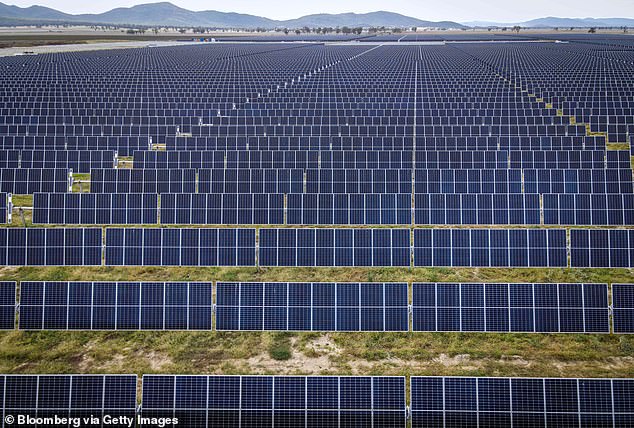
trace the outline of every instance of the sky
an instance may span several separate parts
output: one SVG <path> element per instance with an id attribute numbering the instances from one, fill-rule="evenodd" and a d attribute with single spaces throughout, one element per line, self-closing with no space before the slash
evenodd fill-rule
<path id="1" fill-rule="evenodd" d="M 219 2 L 200 0 L 171 0 L 175 5 L 191 10 L 213 10 L 244 13 L 275 19 L 291 19 L 310 14 L 354 12 L 361 13 L 382 10 L 386 10 L 425 20 L 448 20 L 460 22 L 477 21 L 506 22 L 511 23 L 549 16 L 583 18 L 587 17 L 600 18 L 617 17 L 634 18 L 634 0 L 438 0 L 318 0 L 308 1 L 286 0 L 235 0 Z M 110 0 L 106 2 L 78 0 L 0 0 L 6 3 L 24 7 L 36 4 L 53 8 L 68 13 L 101 13 L 116 7 L 128 7 L 136 4 L 151 3 L 159 0 Z"/>

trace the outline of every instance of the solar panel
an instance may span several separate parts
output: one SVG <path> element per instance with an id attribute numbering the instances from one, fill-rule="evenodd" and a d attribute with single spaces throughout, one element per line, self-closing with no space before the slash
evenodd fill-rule
<path id="1" fill-rule="evenodd" d="M 614 226 L 634 224 L 634 194 L 578 194 L 574 195 L 560 194 L 543 194 L 544 224 L 551 225 L 610 225 Z"/>
<path id="2" fill-rule="evenodd" d="M 571 267 L 605 267 L 609 268 L 630 267 L 634 266 L 634 252 L 630 254 L 630 249 L 633 245 L 629 243 L 634 243 L 634 231 L 618 229 L 602 230 L 597 229 L 593 230 L 571 229 Z"/>
<path id="3" fill-rule="evenodd" d="M 634 419 L 633 401 L 634 379 L 564 379 L 542 378 L 479 378 L 457 377 L 411 377 L 411 412 L 412 428 L 469 427 L 473 426 L 500 427 L 512 426 L 521 427 L 598 427 L 629 426 Z"/>
<path id="4" fill-rule="evenodd" d="M 62 193 L 70 191 L 70 186 L 72 182 L 70 170 L 66 169 L 0 169 L 0 191 L 20 195 L 32 194 L 38 192 L 47 192 Z"/>
<path id="5" fill-rule="evenodd" d="M 20 150 L 0 150 L 0 169 L 13 168 L 19 168 L 19 164 Z"/>
<path id="6" fill-rule="evenodd" d="M 300 193 L 304 192 L 304 171 L 300 169 L 202 169 L 198 171 L 198 193 L 213 193 L 217 194 L 234 193 L 267 193 L 271 194 Z"/>
<path id="7" fill-rule="evenodd" d="M 0 266 L 82 266 L 93 265 L 98 266 L 102 264 L 102 229 L 72 229 L 56 228 L 52 229 L 40 228 L 6 228 L 0 230 Z"/>
<path id="8" fill-rule="evenodd" d="M 288 194 L 287 199 L 287 224 L 308 225 L 390 225 L 411 224 L 411 194 Z"/>
<path id="9" fill-rule="evenodd" d="M 71 169 L 76 173 L 90 173 L 92 168 L 114 168 L 116 155 L 114 151 L 110 150 L 77 150 L 73 151 L 57 150 L 37 150 L 33 151 L 24 151 L 20 152 L 20 168 L 58 168 Z"/>
<path id="10" fill-rule="evenodd" d="M 610 333 L 607 284 L 483 284 L 413 283 L 413 331 L 523 332 L 544 333 Z"/>
<path id="11" fill-rule="evenodd" d="M 410 231 L 405 229 L 261 229 L 259 244 L 259 266 L 410 266 Z"/>
<path id="12" fill-rule="evenodd" d="M 404 428 L 406 424 L 405 391 L 405 377 L 339 377 L 317 376 L 198 376 L 144 375 L 142 415 L 146 417 L 177 417 L 181 423 L 187 426 L 206 427 L 254 427 L 258 426 L 275 427 L 363 427 Z"/>
<path id="13" fill-rule="evenodd" d="M 242 225 L 253 224 L 284 224 L 284 194 L 162 194 L 161 199 L 160 216 L 162 224 L 206 224 L 221 225 L 238 224 Z"/>
<path id="14" fill-rule="evenodd" d="M 567 267 L 567 246 L 566 231 L 552 229 L 546 230 L 530 229 L 526 230 L 482 229 L 415 229 L 414 234 L 414 266 L 433 267 Z"/>
<path id="15" fill-rule="evenodd" d="M 415 223 L 422 225 L 514 225 L 541 224 L 540 199 L 539 194 L 415 194 Z"/>
<path id="16" fill-rule="evenodd" d="M 634 333 L 634 284 L 612 284 L 613 319 L 614 333 L 618 334 L 629 333 Z"/>
<path id="17" fill-rule="evenodd" d="M 166 229 L 110 228 L 106 230 L 106 246 L 105 263 L 109 266 L 255 266 L 256 247 L 255 242 L 256 229 L 182 229 L 170 228 Z"/>
<path id="18" fill-rule="evenodd" d="M 412 175 L 411 170 L 401 169 L 390 169 L 386 170 L 376 169 L 363 170 L 353 169 L 310 169 L 306 171 L 306 193 L 312 194 L 323 193 L 329 194 L 384 193 L 402 193 L 411 194 L 412 188 Z M 300 191 L 294 191 L 288 193 L 303 193 Z"/>
<path id="19" fill-rule="evenodd" d="M 239 283 L 217 282 L 216 330 L 266 330 L 289 331 L 408 331 L 408 287 L 406 283 Z"/>
<path id="20" fill-rule="evenodd" d="M 522 193 L 522 170 L 492 169 L 479 170 L 475 169 L 464 169 L 460 170 L 448 169 L 441 169 L 433 170 L 416 170 L 414 178 L 414 192 L 418 194 L 455 194 L 478 194 L 482 193 L 489 194 L 517 194 Z M 536 193 L 538 192 L 526 190 L 526 193 Z"/>
<path id="21" fill-rule="evenodd" d="M 84 225 L 105 224 L 158 224 L 158 196 L 154 194 L 101 194 L 71 193 L 59 194 L 35 193 L 33 199 L 33 224 L 80 224 Z"/>
<path id="22" fill-rule="evenodd" d="M 196 170 L 191 169 L 91 169 L 90 193 L 97 193 L 192 193 L 196 193 Z"/>
<path id="23" fill-rule="evenodd" d="M 0 330 L 11 330 L 15 329 L 16 299 L 16 282 L 4 281 L 0 283 Z"/>
<path id="24" fill-rule="evenodd" d="M 100 420 L 106 415 L 125 417 L 134 422 L 137 402 L 137 375 L 0 375 L 0 382 L 3 386 L 2 391 L 3 414 L 6 426 L 11 426 L 5 418 L 11 415 L 16 426 L 20 424 L 19 416 L 35 418 L 46 418 L 38 422 L 31 420 L 21 423 L 26 426 L 59 426 L 68 424 L 56 422 L 54 418 L 80 418 L 80 424 L 86 418 L 94 417 Z"/>
<path id="25" fill-rule="evenodd" d="M 20 312 L 19 329 L 24 330 L 212 330 L 212 283 L 176 282 L 170 283 L 152 282 L 22 282 L 20 289 Z"/>
<path id="26" fill-rule="evenodd" d="M 5 193 L 0 193 L 0 224 L 7 224 L 11 222 L 11 198 L 9 194 Z"/>

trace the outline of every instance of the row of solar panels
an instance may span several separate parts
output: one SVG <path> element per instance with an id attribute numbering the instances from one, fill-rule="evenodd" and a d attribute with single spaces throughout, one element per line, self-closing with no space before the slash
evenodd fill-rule
<path id="1" fill-rule="evenodd" d="M 632 426 L 634 422 L 634 379 L 420 377 L 411 376 L 409 383 L 410 401 L 407 408 L 406 395 L 407 382 L 405 377 L 369 376 L 249 376 L 143 375 L 141 406 L 137 407 L 137 375 L 0 375 L 3 391 L 2 419 L 12 421 L 19 415 L 42 419 L 40 425 L 53 427 L 54 416 L 74 419 L 63 424 L 73 426 L 74 421 L 93 414 L 100 422 L 115 415 L 132 419 L 118 422 L 123 426 L 143 426 L 141 418 L 190 427 L 286 428 L 291 427 L 326 428 L 405 428 L 410 418 L 412 428 L 509 427 L 582 427 L 616 428 Z"/>
<path id="2" fill-rule="evenodd" d="M 163 138 L 156 138 L 156 143 L 164 143 L 168 151 L 247 150 L 405 150 L 447 150 L 451 151 L 464 150 L 606 150 L 606 137 L 588 136 L 542 136 L 538 137 L 520 136 L 438 137 L 342 137 L 335 136 L 323 137 L 277 137 L 273 136 L 249 137 L 177 137 L 167 136 Z M 140 144 L 137 150 L 147 150 Z"/>
<path id="3" fill-rule="evenodd" d="M 108 266 L 272 266 L 299 267 L 557 267 L 573 267 L 595 267 L 626 268 L 634 266 L 634 230 L 623 229 L 597 230 L 571 229 L 569 240 L 564 229 L 414 229 L 402 229 L 281 229 L 143 228 L 107 228 L 103 246 L 103 228 L 0 228 L 0 266 L 101 266 L 104 262 Z"/>
<path id="4" fill-rule="evenodd" d="M 113 282 L 38 282 L 22 281 L 20 285 L 19 328 L 23 330 L 206 330 L 229 331 L 373 331 L 575 333 L 610 333 L 610 314 L 615 334 L 634 333 L 634 284 L 611 284 L 612 307 L 608 304 L 608 284 L 502 284 L 412 283 L 413 300 L 410 306 L 408 283 L 245 283 L 217 282 L 214 289 L 213 283 Z M 13 329 L 15 325 L 15 282 L 0 283 L 0 325 L 2 329 Z"/>
<path id="5" fill-rule="evenodd" d="M 541 197 L 537 194 L 417 194 L 413 199 L 411 194 L 166 194 L 159 195 L 146 193 L 113 194 L 74 193 L 35 193 L 33 199 L 33 213 L 32 220 L 34 224 L 76 224 L 87 225 L 104 224 L 158 224 L 159 218 L 161 224 L 206 225 L 410 225 L 610 225 L 634 225 L 634 194 L 545 194 Z M 8 205 L 0 204 L 0 221 L 7 221 Z M 7 199 L 5 194 L 0 194 L 0 199 Z"/>
<path id="6" fill-rule="evenodd" d="M 90 173 L 91 169 L 98 168 L 113 168 L 117 166 L 117 154 L 113 151 L 79 150 L 69 151 L 51 149 L 45 150 L 35 150 L 31 151 L 23 150 L 0 150 L 0 169 L 71 169 L 77 173 Z M 618 156 L 612 155 L 613 159 L 617 160 Z"/>
<path id="7" fill-rule="evenodd" d="M 202 169 L 168 170 L 146 169 L 95 169 L 91 171 L 91 193 L 342 193 L 526 193 L 563 193 L 568 194 L 585 193 L 618 194 L 634 192 L 632 169 L 560 170 L 503 169 L 493 170 L 438 170 L 374 169 L 370 170 L 348 169 Z M 8 189 L 12 184 L 13 170 L 6 170 L 7 181 L 2 183 Z M 21 185 L 16 178 L 15 186 Z"/>
<path id="8" fill-rule="evenodd" d="M 508 193 L 618 194 L 634 192 L 631 169 L 557 170 L 450 170 L 415 170 L 412 178 L 412 170 L 375 170 L 285 169 L 199 169 L 171 170 L 149 169 L 92 169 L 90 192 L 95 193 L 410 193 Z M 58 193 L 70 191 L 72 187 L 72 169 L 0 169 L 0 191 L 13 194 Z"/>
<path id="9" fill-rule="evenodd" d="M 492 150 L 606 150 L 605 137 L 586 136 L 550 137 L 522 137 L 518 136 L 500 137 L 393 137 L 276 137 L 173 137 L 91 136 L 22 136 L 0 135 L 0 149 L 5 150 L 110 150 L 117 151 L 120 156 L 132 156 L 135 151 L 152 150 L 152 144 L 165 144 L 168 151 L 259 150 L 353 150 L 422 150 L 461 151 Z"/>
<path id="10" fill-rule="evenodd" d="M 222 168 L 237 169 L 411 169 L 586 169 L 626 169 L 631 167 L 629 151 L 604 151 L 598 150 L 578 151 L 420 151 L 313 151 L 253 151 L 135 151 L 133 155 L 133 169 L 218 169 Z"/>
<path id="11" fill-rule="evenodd" d="M 0 135 L 49 135 L 94 136 L 112 135 L 119 136 L 175 135 L 179 133 L 186 133 L 198 136 L 279 136 L 388 136 L 404 137 L 411 136 L 510 136 L 514 135 L 525 136 L 586 136 L 586 129 L 584 125 L 501 125 L 485 124 L 463 125 L 406 125 L 403 117 L 401 123 L 373 125 L 231 125 L 210 126 L 186 125 L 181 126 L 151 125 L 14 125 L 0 124 Z M 622 126 L 625 135 L 627 126 Z"/>
<path id="12" fill-rule="evenodd" d="M 222 169 L 377 169 L 486 169 L 614 169 L 631 168 L 629 151 L 594 151 L 416 151 L 415 160 L 413 151 L 218 151 L 196 152 L 134 151 L 134 169 Z M 0 150 L 0 168 L 66 168 L 78 173 L 90 173 L 91 169 L 114 168 L 117 164 L 117 154 L 113 151 L 75 150 L 70 151 L 49 149 L 29 151 L 11 150 Z"/>

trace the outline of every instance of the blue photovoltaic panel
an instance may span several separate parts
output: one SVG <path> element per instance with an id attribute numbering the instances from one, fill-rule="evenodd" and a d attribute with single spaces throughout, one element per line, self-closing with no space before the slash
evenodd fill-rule
<path id="1" fill-rule="evenodd" d="M 287 224 L 312 225 L 391 225 L 411 224 L 411 194 L 288 194 L 287 199 Z"/>
<path id="2" fill-rule="evenodd" d="M 609 333 L 609 312 L 607 284 L 461 284 L 439 283 L 413 283 L 413 331 L 519 332 L 548 333 Z"/>
<path id="3" fill-rule="evenodd" d="M 153 282 L 22 282 L 20 290 L 20 313 L 19 328 L 23 330 L 212 330 L 212 283 L 177 282 L 173 283 Z"/>
<path id="4" fill-rule="evenodd" d="M 562 194 L 543 194 L 544 224 L 551 225 L 634 225 L 634 194 L 578 194 L 574 195 Z"/>
<path id="5" fill-rule="evenodd" d="M 38 228 L 6 228 L 0 230 L 0 265 L 5 266 L 67 266 L 102 265 L 102 229 L 95 228 L 89 229 L 72 229 L 56 228 L 52 229 Z"/>
<path id="6" fill-rule="evenodd" d="M 415 229 L 414 234 L 414 265 L 424 267 L 567 267 L 567 246 L 566 231 L 553 229 L 547 230 L 530 229 L 526 230 L 482 229 Z"/>
<path id="7" fill-rule="evenodd" d="M 196 193 L 196 169 L 92 169 L 91 174 L 90 193 L 155 193 L 159 194 L 168 193 Z"/>
<path id="8" fill-rule="evenodd" d="M 102 224 L 106 225 L 113 224 L 158 224 L 158 194 L 143 194 L 139 193 L 119 194 L 69 193 L 61 194 L 35 193 L 33 199 L 33 224 L 78 224 L 87 225 Z"/>
<path id="9" fill-rule="evenodd" d="M 11 330 L 15 328 L 16 298 L 16 282 L 5 281 L 0 283 L 0 330 Z"/>
<path id="10" fill-rule="evenodd" d="M 538 194 L 415 194 L 415 224 L 426 225 L 513 225 L 540 224 L 540 199 Z"/>
<path id="11" fill-rule="evenodd" d="M 115 164 L 115 153 L 111 150 L 107 151 L 97 150 L 77 150 L 73 151 L 57 150 L 37 150 L 33 151 L 22 151 L 20 154 L 20 160 L 21 168 L 32 168 L 36 169 L 43 168 L 60 168 L 71 169 L 75 173 L 90 173 L 92 168 L 114 168 Z"/>
<path id="12" fill-rule="evenodd" d="M 198 193 L 214 193 L 218 194 L 231 193 L 267 193 L 271 194 L 288 193 L 302 193 L 304 185 L 304 171 L 300 169 L 200 169 L 198 172 Z"/>
<path id="13" fill-rule="evenodd" d="M 6 193 L 0 193 L 0 224 L 7 224 L 9 221 L 9 201 L 8 194 Z"/>
<path id="14" fill-rule="evenodd" d="M 52 169 L 0 169 L 0 192 L 12 193 L 17 195 L 28 194 L 39 192 L 64 193 L 69 191 L 69 169 Z"/>
<path id="15" fill-rule="evenodd" d="M 261 229 L 259 244 L 259 265 L 264 266 L 375 266 L 379 267 L 390 266 L 410 266 L 410 230 L 404 229 Z"/>
<path id="16" fill-rule="evenodd" d="M 411 377 L 411 399 L 410 404 L 412 428 L 483 427 L 620 427 L 631 426 L 634 419 L 634 379 L 563 379 L 541 378 L 478 378 L 456 377 Z"/>
<path id="17" fill-rule="evenodd" d="M 143 375 L 143 387 L 142 416 L 147 417 L 179 417 L 179 422 L 187 426 L 204 427 L 228 427 L 247 428 L 264 426 L 273 428 L 304 427 L 319 427 L 356 428 L 361 427 L 404 428 L 406 424 L 405 377 L 350 377 L 302 376 L 197 376 Z"/>
<path id="18" fill-rule="evenodd" d="M 0 169 L 13 168 L 19 168 L 19 164 L 20 152 L 19 150 L 0 150 Z"/>
<path id="19" fill-rule="evenodd" d="M 416 169 L 508 169 L 508 153 L 505 151 L 455 151 L 420 150 L 416 152 Z"/>
<path id="20" fill-rule="evenodd" d="M 634 284 L 612 284 L 613 323 L 614 329 L 614 333 L 634 333 Z"/>
<path id="21" fill-rule="evenodd" d="M 134 418 L 137 404 L 137 375 L 0 375 L 1 389 L 4 416 L 12 415 L 17 425 L 18 415 L 25 415 L 42 418 L 46 417 L 73 418 L 83 418 L 92 416 L 101 419 L 104 415 Z M 38 426 L 61 426 L 53 420 Z M 5 423 L 7 427 L 12 425 Z"/>
<path id="22" fill-rule="evenodd" d="M 618 229 L 603 230 L 597 229 L 593 230 L 571 229 L 571 267 L 598 267 L 613 268 L 634 267 L 634 252 L 629 251 L 634 245 L 634 230 Z"/>
<path id="23" fill-rule="evenodd" d="M 474 169 L 438 169 L 434 170 L 421 169 L 415 171 L 414 186 L 414 192 L 418 194 L 483 194 L 517 194 L 522 193 L 522 170 L 486 169 L 482 170 Z M 538 193 L 527 191 L 525 193 Z"/>
<path id="24" fill-rule="evenodd" d="M 232 283 L 218 282 L 217 286 L 216 301 L 216 330 L 267 330 L 290 331 L 408 331 L 408 287 L 406 283 Z"/>
<path id="25" fill-rule="evenodd" d="M 161 224 L 204 224 L 221 225 L 274 224 L 279 225 L 284 223 L 284 194 L 162 194 L 161 199 Z"/>
<path id="26" fill-rule="evenodd" d="M 412 171 L 407 169 L 369 170 L 345 169 L 310 169 L 306 171 L 306 193 L 313 194 L 320 193 L 337 194 L 377 193 L 381 194 L 388 193 L 399 194 L 407 193 L 411 194 L 412 186 Z"/>
<path id="27" fill-rule="evenodd" d="M 111 228 L 106 230 L 106 265 L 113 266 L 117 265 L 122 266 L 255 266 L 255 229 L 151 229 L 126 228 L 124 229 Z"/>

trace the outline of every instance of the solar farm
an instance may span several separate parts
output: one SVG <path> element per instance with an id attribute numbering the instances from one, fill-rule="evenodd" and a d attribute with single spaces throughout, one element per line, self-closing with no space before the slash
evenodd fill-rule
<path id="1" fill-rule="evenodd" d="M 576 34 L 497 37 L 477 35 L 385 35 L 354 38 L 340 36 L 228 38 L 221 42 L 1 57 L 0 62 L 0 329 L 0 391 L 3 427 L 22 414 L 28 426 L 73 426 L 71 421 L 48 423 L 47 417 L 97 417 L 92 426 L 289 427 L 447 428 L 488 427 L 634 428 L 634 183 L 631 160 L 634 150 L 634 37 L 622 34 Z"/>

